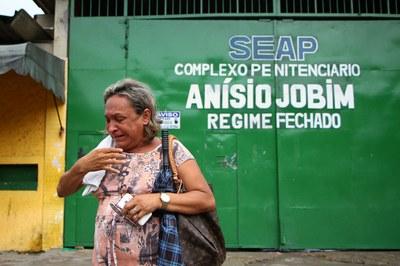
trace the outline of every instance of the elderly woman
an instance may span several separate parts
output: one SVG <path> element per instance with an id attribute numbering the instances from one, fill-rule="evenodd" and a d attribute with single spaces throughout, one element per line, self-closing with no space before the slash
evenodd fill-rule
<path id="1" fill-rule="evenodd" d="M 97 190 L 93 192 L 99 202 L 95 225 L 95 243 L 92 260 L 93 265 L 156 265 L 158 253 L 158 241 L 160 221 L 154 214 L 151 219 L 142 226 L 129 224 L 124 218 L 117 216 L 109 204 L 116 203 L 124 194 L 128 193 L 135 196 L 125 207 L 124 211 L 135 223 L 146 214 L 162 209 L 167 211 L 188 214 L 193 214 L 215 210 L 215 202 L 214 197 L 201 171 L 192 154 L 178 141 L 174 141 L 174 155 L 178 169 L 178 173 L 183 182 L 187 192 L 179 194 L 171 193 L 152 193 L 153 187 L 156 177 L 160 170 L 161 160 L 161 141 L 156 135 L 159 129 L 159 125 L 156 117 L 155 101 L 148 87 L 140 82 L 130 79 L 125 79 L 107 88 L 104 94 L 106 128 L 114 143 L 113 147 L 96 149 L 80 159 L 66 172 L 62 175 L 57 188 L 58 196 L 64 197 L 76 192 L 83 184 L 83 177 L 89 172 L 100 170 L 107 170 Z"/>

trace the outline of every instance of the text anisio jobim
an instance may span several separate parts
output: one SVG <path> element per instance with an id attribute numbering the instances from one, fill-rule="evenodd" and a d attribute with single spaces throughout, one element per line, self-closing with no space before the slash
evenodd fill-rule
<path id="1" fill-rule="evenodd" d="M 317 54 L 320 48 L 317 37 L 311 36 L 236 35 L 235 35 L 227 39 L 229 48 L 227 61 L 218 63 L 200 62 L 179 62 L 174 65 L 174 74 L 178 76 L 193 77 L 212 77 L 213 82 L 194 82 L 189 85 L 186 99 L 185 108 L 203 110 L 207 111 L 207 129 L 270 129 L 274 127 L 290 129 L 336 129 L 341 128 L 343 123 L 340 110 L 347 109 L 351 110 L 355 109 L 354 85 L 348 81 L 361 76 L 361 70 L 359 65 L 351 62 L 327 62 L 307 64 L 307 60 L 312 57 L 314 63 L 318 58 Z M 219 77 L 221 78 L 219 82 L 214 82 Z M 202 78 L 198 80 L 208 80 Z"/>

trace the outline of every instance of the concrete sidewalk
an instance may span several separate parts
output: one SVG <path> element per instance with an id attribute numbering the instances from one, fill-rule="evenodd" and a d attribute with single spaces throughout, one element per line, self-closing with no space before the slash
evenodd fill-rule
<path id="1" fill-rule="evenodd" d="M 239 266 L 244 265 L 259 266 L 263 265 L 276 266 L 358 266 L 362 265 L 367 266 L 376 266 L 380 265 L 389 266 L 400 266 L 400 251 L 336 251 L 314 252 L 284 252 L 260 251 L 254 252 L 230 251 L 227 255 L 227 259 L 223 266 Z M 40 253 L 27 253 L 5 252 L 0 252 L 0 266 L 26 266 L 30 265 L 39 266 L 53 266 L 57 265 L 68 266 L 80 266 L 91 265 L 91 249 L 54 249 L 49 251 Z"/>

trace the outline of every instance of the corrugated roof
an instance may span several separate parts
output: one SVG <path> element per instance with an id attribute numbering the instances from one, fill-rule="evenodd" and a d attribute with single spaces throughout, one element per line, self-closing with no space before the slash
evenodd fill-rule
<path id="1" fill-rule="evenodd" d="M 22 10 L 16 11 L 13 17 L 5 16 L 0 16 L 0 44 L 14 44 L 26 42 L 47 42 L 53 40 L 53 35 L 52 28 L 45 28 L 40 25 L 36 19 L 31 17 L 24 9 L 20 9 Z M 54 17 L 55 1 L 53 0 L 33 0 L 45 13 L 47 15 Z"/>

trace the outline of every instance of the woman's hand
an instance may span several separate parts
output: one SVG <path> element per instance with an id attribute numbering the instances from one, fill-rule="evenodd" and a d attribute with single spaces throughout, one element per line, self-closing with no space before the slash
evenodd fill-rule
<path id="1" fill-rule="evenodd" d="M 92 151 L 75 162 L 71 169 L 63 174 L 60 180 L 57 188 L 57 192 L 59 197 L 64 197 L 69 195 L 75 192 L 82 186 L 82 182 L 83 178 L 88 172 L 93 171 L 102 170 L 111 171 L 116 173 L 120 172 L 116 169 L 112 167 L 126 162 L 126 157 L 123 153 L 123 150 L 119 148 L 100 148 Z"/>
<path id="2" fill-rule="evenodd" d="M 158 193 L 151 193 L 147 194 L 143 194 L 135 195 L 134 198 L 127 203 L 126 204 L 123 209 L 123 213 L 129 218 L 133 221 L 136 222 L 145 215 L 153 212 L 161 207 L 160 194 Z"/>
<path id="3" fill-rule="evenodd" d="M 123 150 L 119 148 L 99 148 L 101 149 L 96 149 L 92 151 L 88 154 L 80 158 L 75 164 L 79 172 L 86 174 L 87 172 L 101 170 L 105 170 L 117 173 L 120 172 L 111 166 L 116 165 L 122 164 L 126 162 L 126 157 L 123 153 Z"/>

